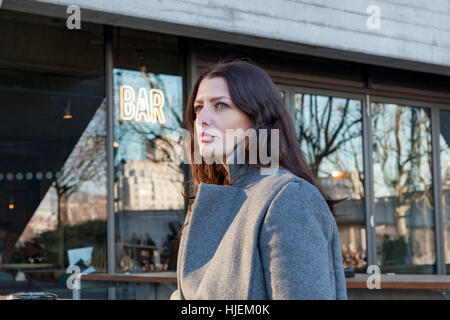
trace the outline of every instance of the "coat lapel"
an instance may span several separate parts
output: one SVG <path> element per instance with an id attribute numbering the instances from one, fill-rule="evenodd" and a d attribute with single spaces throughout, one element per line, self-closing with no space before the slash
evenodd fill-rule
<path id="1" fill-rule="evenodd" d="M 195 296 L 195 292 L 199 285 L 205 269 L 214 255 L 224 235 L 247 197 L 245 193 L 241 188 L 230 186 L 224 186 L 201 183 L 198 188 L 197 193 L 192 209 L 192 215 L 184 233 L 180 245 L 180 250 L 182 253 L 181 261 L 179 268 L 183 272 L 179 275 L 185 284 L 189 283 L 189 286 L 183 285 L 184 294 L 188 296 Z"/>

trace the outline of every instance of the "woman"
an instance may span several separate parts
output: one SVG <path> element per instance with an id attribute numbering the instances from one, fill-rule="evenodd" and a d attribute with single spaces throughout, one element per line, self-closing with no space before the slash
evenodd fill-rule
<path id="1" fill-rule="evenodd" d="M 191 202 L 181 234 L 177 265 L 177 279 L 178 289 L 171 295 L 171 299 L 347 299 L 346 288 L 338 230 L 332 213 L 334 201 L 328 198 L 318 187 L 298 145 L 292 120 L 281 99 L 278 91 L 267 73 L 253 63 L 239 60 L 228 62 L 220 62 L 202 73 L 192 88 L 185 116 L 186 124 L 191 136 L 190 153 L 192 175 L 195 186 L 195 201 Z M 256 164 L 249 161 L 255 152 L 249 135 L 237 135 L 231 140 L 226 141 L 227 132 L 239 129 L 258 132 L 257 139 L 263 143 L 256 154 Z M 262 163 L 260 155 L 269 154 L 279 165 L 278 170 L 267 172 L 267 163 Z M 261 139 L 261 129 L 268 129 L 268 139 Z M 200 163 L 196 162 L 196 145 L 199 145 Z M 271 148 L 273 141 L 278 149 L 275 153 Z"/>

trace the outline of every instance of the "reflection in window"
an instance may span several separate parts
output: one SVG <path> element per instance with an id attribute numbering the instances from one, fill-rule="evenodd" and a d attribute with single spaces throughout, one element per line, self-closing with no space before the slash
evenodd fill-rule
<path id="1" fill-rule="evenodd" d="M 106 105 L 104 101 L 97 110 L 64 164 L 61 170 L 56 173 L 54 179 L 50 179 L 50 174 L 45 175 L 52 183 L 37 209 L 22 233 L 19 241 L 24 247 L 28 244 L 43 241 L 40 245 L 49 248 L 40 259 L 48 262 L 53 261 L 58 263 L 58 265 L 67 267 L 70 263 L 74 264 L 79 261 L 70 261 L 66 250 L 82 247 L 94 247 L 92 265 L 97 272 L 106 272 L 106 221 L 107 217 L 106 208 Z M 82 239 L 74 236 L 75 229 L 82 234 L 81 229 L 86 232 Z M 58 241 L 50 242 L 54 236 Z M 95 238 L 90 238 L 90 233 Z M 102 236 L 101 242 L 98 236 Z"/>
<path id="2" fill-rule="evenodd" d="M 177 129 L 182 128 L 182 77 L 177 75 L 157 74 L 149 72 L 120 69 L 114 69 L 115 103 L 115 123 L 114 128 L 116 177 L 115 181 L 116 242 L 116 272 L 142 272 L 176 270 L 176 262 L 178 250 L 177 234 L 184 220 L 185 202 L 181 194 L 183 188 L 184 174 L 182 165 L 172 160 L 171 154 L 177 139 Z"/>
<path id="3" fill-rule="evenodd" d="M 339 216 L 337 220 L 341 242 L 345 268 L 352 267 L 360 271 L 366 266 L 366 242 L 364 204 L 362 144 L 362 131 L 361 102 L 357 100 L 327 96 L 297 93 L 294 97 L 295 105 L 295 126 L 299 143 L 315 175 L 320 179 L 325 191 L 332 197 L 337 199 L 349 198 L 336 206 L 336 212 Z"/>
<path id="4" fill-rule="evenodd" d="M 450 110 L 442 110 L 440 113 L 440 129 L 441 133 L 440 138 L 440 149 L 441 157 L 440 161 L 441 169 L 442 191 L 442 201 L 444 230 L 445 254 L 445 261 L 447 270 L 446 274 L 450 274 L 450 128 L 448 124 L 450 123 Z"/>
<path id="5" fill-rule="evenodd" d="M 77 264 L 81 271 L 106 271 L 106 170 L 105 143 L 106 139 L 105 118 L 104 44 L 98 36 L 103 33 L 103 25 L 87 24 L 80 33 L 70 32 L 54 23 L 51 18 L 4 10 L 0 10 L 0 48 L 8 48 L 0 51 L 0 99 L 1 103 L 0 134 L 0 296 L 20 291 L 49 291 L 57 294 L 59 298 L 72 298 L 72 291 L 68 289 L 66 281 L 69 275 L 65 270 L 69 265 Z M 20 44 L 23 38 L 30 39 L 25 50 Z M 38 39 L 44 35 L 46 39 L 45 47 Z M 88 254 L 81 255 L 73 250 L 80 249 Z"/>
<path id="6" fill-rule="evenodd" d="M 59 94 L 44 87 L 63 83 L 62 79 L 49 76 L 42 82 L 45 86 L 38 90 L 24 87 L 0 89 L 0 98 L 6 98 L 10 103 L 4 112 L 11 117 L 2 121 L 2 141 L 10 141 L 1 148 L 0 173 L 6 172 L 5 178 L 0 174 L 1 193 L 0 202 L 9 202 L 1 206 L 0 247 L 1 276 L 13 275 L 14 279 L 33 281 L 33 289 L 58 290 L 61 297 L 72 297 L 66 285 L 68 274 L 64 272 L 68 266 L 77 264 L 83 272 L 90 266 L 89 272 L 106 272 L 106 148 L 105 105 L 102 101 L 104 92 L 101 86 L 104 81 L 102 77 L 94 79 L 80 79 L 67 88 L 67 92 Z M 91 254 L 82 256 L 70 255 L 72 249 L 89 248 Z M 87 93 L 87 88 L 99 86 L 95 95 Z M 21 72 L 9 71 L 10 78 L 18 76 Z M 27 72 L 30 79 L 43 75 Z M 67 106 L 70 98 L 71 102 L 70 118 Z M 69 83 L 75 80 L 63 79 Z"/>
<path id="7" fill-rule="evenodd" d="M 410 273 L 435 273 L 434 225 L 432 184 L 431 133 L 430 113 L 428 109 L 415 107 L 402 106 L 394 104 L 372 103 L 371 108 L 372 119 L 374 188 L 375 207 L 376 236 L 378 256 L 378 264 L 383 272 Z"/>

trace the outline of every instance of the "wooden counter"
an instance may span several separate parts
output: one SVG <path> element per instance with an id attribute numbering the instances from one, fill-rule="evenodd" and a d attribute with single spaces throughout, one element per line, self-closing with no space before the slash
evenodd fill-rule
<path id="1" fill-rule="evenodd" d="M 450 275 L 388 275 L 382 274 L 381 276 L 380 283 L 381 289 L 426 290 L 450 290 Z M 102 274 L 81 275 L 81 280 L 92 281 L 130 282 L 170 283 L 176 283 L 176 272 L 156 272 L 152 273 L 114 274 L 116 275 Z M 367 289 L 367 280 L 370 274 L 363 274 L 359 273 L 353 278 L 346 278 L 347 288 L 350 289 Z"/>
<path id="2" fill-rule="evenodd" d="M 23 270 L 42 269 L 51 269 L 56 267 L 56 265 L 48 263 L 10 263 L 6 264 L 1 264 L 0 266 L 0 270 Z"/>
<path id="3" fill-rule="evenodd" d="M 441 300 L 450 298 L 450 275 L 390 275 L 382 274 L 380 281 L 380 290 L 367 288 L 367 279 L 372 275 L 366 274 L 357 274 L 352 278 L 346 278 L 347 290 L 349 300 L 395 300 L 399 299 L 416 300 Z M 149 273 L 115 274 L 116 275 L 102 274 L 97 274 L 81 275 L 81 297 L 85 299 L 86 290 L 90 290 L 93 288 L 114 288 L 114 299 L 168 299 L 177 286 L 176 281 L 176 272 L 154 272 Z M 0 300 L 4 300 L 6 296 L 0 296 Z"/>
<path id="4" fill-rule="evenodd" d="M 450 275 L 437 275 L 405 274 L 388 275 L 382 274 L 380 280 L 380 285 L 381 289 L 390 289 L 413 290 L 450 290 Z M 347 288 L 354 289 L 367 289 L 367 279 L 372 275 L 368 274 L 355 274 L 355 278 L 346 278 Z"/>
<path id="5" fill-rule="evenodd" d="M 111 274 L 95 274 L 81 275 L 81 280 L 90 281 L 99 281 L 122 282 L 139 282 L 162 283 L 177 283 L 176 278 L 176 272 L 161 272 L 141 273 L 119 274 L 109 275 Z"/>

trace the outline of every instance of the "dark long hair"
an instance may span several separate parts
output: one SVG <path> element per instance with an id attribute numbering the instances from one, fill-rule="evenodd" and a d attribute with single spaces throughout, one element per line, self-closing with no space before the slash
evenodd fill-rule
<path id="1" fill-rule="evenodd" d="M 194 103 L 202 79 L 220 77 L 227 81 L 231 99 L 238 108 L 248 115 L 255 125 L 258 138 L 260 129 L 267 129 L 269 142 L 271 129 L 279 129 L 279 165 L 312 184 L 318 189 L 326 201 L 333 215 L 335 215 L 334 205 L 341 200 L 334 200 L 324 193 L 312 171 L 306 162 L 297 140 L 293 121 L 276 87 L 270 77 L 264 70 L 248 59 L 235 59 L 230 61 L 221 61 L 211 66 L 199 76 L 191 91 L 185 113 L 185 124 L 190 133 L 190 157 L 194 160 L 194 131 L 196 115 L 194 109 Z M 191 212 L 191 206 L 194 201 L 200 182 L 211 184 L 230 185 L 240 177 L 230 181 L 228 168 L 226 163 L 197 164 L 190 160 L 190 164 L 194 185 L 193 195 L 182 195 L 187 199 L 191 199 L 188 209 L 188 216 Z M 246 158 L 248 157 L 248 140 L 244 147 Z M 178 233 L 180 238 L 183 229 L 187 222 Z M 253 166 L 264 167 L 261 163 Z"/>

